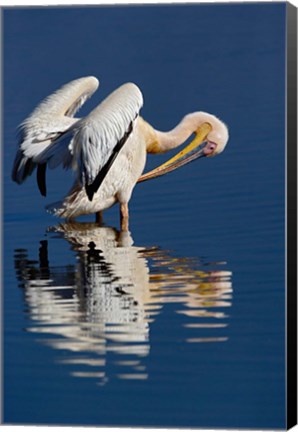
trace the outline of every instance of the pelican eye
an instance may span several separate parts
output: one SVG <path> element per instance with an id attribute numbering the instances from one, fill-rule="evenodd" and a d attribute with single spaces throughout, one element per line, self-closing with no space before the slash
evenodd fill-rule
<path id="1" fill-rule="evenodd" d="M 204 153 L 206 156 L 210 156 L 213 155 L 215 150 L 216 150 L 217 146 L 217 144 L 213 142 L 209 141 L 207 141 L 207 144 L 204 149 Z"/>

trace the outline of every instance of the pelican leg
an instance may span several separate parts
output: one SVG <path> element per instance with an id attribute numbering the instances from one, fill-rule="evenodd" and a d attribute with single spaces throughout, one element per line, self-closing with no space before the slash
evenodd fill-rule
<path id="1" fill-rule="evenodd" d="M 120 203 L 120 217 L 121 231 L 128 231 L 129 227 L 129 217 L 128 204 L 126 203 Z"/>
<path id="2" fill-rule="evenodd" d="M 103 223 L 103 212 L 101 211 L 99 211 L 95 213 L 95 222 L 99 224 L 100 225 L 104 224 Z"/>

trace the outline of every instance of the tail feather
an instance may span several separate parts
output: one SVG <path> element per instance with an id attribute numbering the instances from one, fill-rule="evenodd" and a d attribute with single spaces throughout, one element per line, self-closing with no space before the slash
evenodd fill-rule
<path id="1" fill-rule="evenodd" d="M 53 203 L 46 206 L 46 211 L 56 216 L 64 218 L 71 218 L 77 216 L 78 206 L 76 200 L 81 192 L 85 193 L 83 188 L 78 185 L 74 185 L 68 195 L 62 200 Z M 84 198 L 87 200 L 87 197 Z"/>
<path id="2" fill-rule="evenodd" d="M 64 217 L 60 214 L 63 213 L 64 208 L 63 205 L 63 201 L 59 201 L 52 203 L 46 206 L 45 208 L 47 212 L 56 216 Z"/>

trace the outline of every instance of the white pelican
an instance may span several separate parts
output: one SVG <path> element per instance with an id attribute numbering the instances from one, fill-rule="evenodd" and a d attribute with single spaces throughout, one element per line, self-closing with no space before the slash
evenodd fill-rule
<path id="1" fill-rule="evenodd" d="M 98 217 L 102 211 L 119 201 L 122 230 L 128 230 L 128 204 L 134 187 L 138 181 L 144 181 L 167 173 L 201 156 L 213 156 L 223 151 L 228 140 L 228 129 L 216 116 L 203 112 L 196 112 L 186 115 L 176 127 L 168 132 L 161 132 L 153 128 L 139 116 L 143 101 L 142 93 L 134 83 L 125 83 L 110 95 L 88 115 L 81 119 L 73 117 L 76 112 L 98 87 L 99 83 L 95 77 L 90 76 L 71 81 L 40 103 L 32 113 L 20 126 L 20 141 L 13 167 L 12 179 L 20 184 L 37 168 L 37 184 L 42 195 L 46 196 L 46 184 L 45 180 L 46 166 L 54 168 L 61 164 L 67 169 L 71 168 L 77 172 L 77 179 L 67 196 L 60 202 L 48 207 L 55 215 L 69 219 L 85 214 L 96 213 Z M 147 153 L 163 153 L 184 143 L 192 133 L 196 134 L 195 140 L 175 157 L 149 173 L 141 175 L 145 166 Z"/>

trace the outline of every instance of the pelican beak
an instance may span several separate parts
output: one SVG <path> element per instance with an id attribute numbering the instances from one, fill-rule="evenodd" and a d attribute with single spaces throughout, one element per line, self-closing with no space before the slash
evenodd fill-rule
<path id="1" fill-rule="evenodd" d="M 206 139 L 208 135 L 212 128 L 209 123 L 203 123 L 196 132 L 194 140 L 175 156 L 153 170 L 148 172 L 144 174 L 139 178 L 138 183 L 152 179 L 161 176 L 170 172 L 194 160 L 207 155 L 204 151 L 204 147 L 206 146 Z"/>

